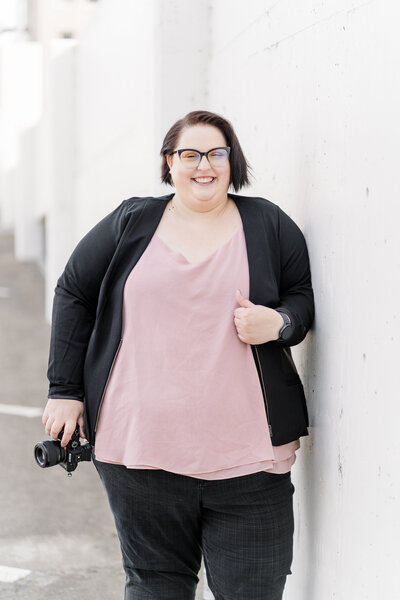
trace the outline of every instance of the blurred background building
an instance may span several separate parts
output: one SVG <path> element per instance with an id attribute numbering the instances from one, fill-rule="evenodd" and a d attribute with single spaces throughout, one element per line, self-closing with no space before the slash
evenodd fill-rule
<path id="1" fill-rule="evenodd" d="M 159 178 L 161 141 L 170 125 L 190 110 L 203 108 L 224 114 L 233 124 L 255 175 L 251 189 L 242 193 L 270 198 L 294 218 L 305 234 L 310 252 L 317 312 L 315 324 L 304 343 L 293 350 L 309 400 L 312 427 L 294 468 L 296 531 L 295 559 L 285 598 L 289 600 L 376 599 L 392 600 L 400 596 L 397 572 L 397 541 L 400 537 L 398 461 L 400 454 L 398 392 L 395 379 L 399 349 L 400 244 L 398 232 L 399 203 L 400 107 L 400 6 L 397 0 L 253 0 L 247 3 L 237 0 L 99 0 L 2 0 L 0 11 L 0 228 L 14 233 L 15 254 L 19 260 L 40 263 L 46 285 L 46 315 L 50 318 L 53 290 L 71 250 L 88 229 L 124 199 L 136 195 L 156 195 L 167 193 Z"/>

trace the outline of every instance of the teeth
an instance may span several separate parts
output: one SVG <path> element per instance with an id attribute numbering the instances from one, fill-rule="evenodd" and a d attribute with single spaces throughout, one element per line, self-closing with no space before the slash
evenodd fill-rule
<path id="1" fill-rule="evenodd" d="M 194 177 L 195 181 L 203 183 L 211 182 L 214 178 L 212 177 L 197 177 L 199 178 L 195 178 Z"/>

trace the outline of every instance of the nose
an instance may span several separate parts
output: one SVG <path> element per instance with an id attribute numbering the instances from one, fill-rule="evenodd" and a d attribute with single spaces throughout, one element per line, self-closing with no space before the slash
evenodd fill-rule
<path id="1" fill-rule="evenodd" d="M 201 159 L 201 160 L 198 166 L 198 169 L 204 170 L 208 170 L 210 167 L 210 165 L 206 156 L 202 156 Z"/>

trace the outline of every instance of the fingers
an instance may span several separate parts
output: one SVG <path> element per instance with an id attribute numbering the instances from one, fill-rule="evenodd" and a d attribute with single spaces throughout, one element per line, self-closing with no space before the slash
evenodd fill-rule
<path id="1" fill-rule="evenodd" d="M 241 323 L 240 321 L 235 319 L 236 320 L 234 320 L 237 332 L 239 332 L 241 328 Z"/>
<path id="2" fill-rule="evenodd" d="M 54 417 L 48 416 L 47 419 L 44 424 L 45 424 L 45 430 L 47 434 L 47 435 L 51 435 L 51 431 L 53 426 L 54 421 Z"/>
<path id="3" fill-rule="evenodd" d="M 61 430 L 64 428 L 63 435 L 60 442 L 62 447 L 65 447 L 70 441 L 71 437 L 75 430 L 77 422 L 75 419 L 64 422 L 63 420 L 54 420 L 48 419 L 45 429 L 46 433 L 51 437 L 56 440 L 58 439 L 58 436 Z M 83 416 L 78 421 L 79 426 L 80 430 L 80 437 L 86 439 L 83 428 Z"/>
<path id="4" fill-rule="evenodd" d="M 234 321 L 237 335 L 240 341 L 245 342 L 247 342 L 247 340 L 244 327 L 243 328 L 243 323 L 240 319 L 234 318 Z"/>
<path id="5" fill-rule="evenodd" d="M 239 304 L 244 298 L 242 294 L 240 289 L 237 289 L 235 293 L 236 299 Z"/>
<path id="6" fill-rule="evenodd" d="M 64 428 L 63 435 L 61 441 L 61 446 L 65 447 L 70 440 L 78 422 L 81 437 L 85 438 L 83 429 L 84 425 L 83 414 L 84 410 L 83 403 L 77 400 L 67 399 L 49 399 L 43 414 L 42 421 L 45 426 L 46 433 L 54 439 L 58 439 L 59 432 Z"/>
<path id="7" fill-rule="evenodd" d="M 246 323 L 246 313 L 248 309 L 244 308 L 241 307 L 234 310 L 234 319 L 233 317 L 235 327 L 239 338 L 242 341 L 244 341 L 242 337 L 241 330 L 245 325 Z"/>
<path id="8" fill-rule="evenodd" d="M 234 310 L 234 323 L 238 336 L 241 341 L 245 341 L 244 335 L 250 323 L 248 312 L 248 309 L 244 308 L 239 308 Z"/>
<path id="9" fill-rule="evenodd" d="M 44 423 L 46 434 L 56 439 L 58 434 L 61 429 L 63 424 L 61 423 L 57 431 L 58 424 L 56 422 L 56 415 L 52 409 L 51 411 L 51 406 L 49 400 L 43 414 L 42 419 L 43 425 Z"/>
<path id="10" fill-rule="evenodd" d="M 84 430 L 84 420 L 82 415 L 78 420 L 77 422 L 80 428 L 80 437 L 87 441 L 86 438 L 86 436 Z"/>
<path id="11" fill-rule="evenodd" d="M 240 307 L 241 308 L 236 308 L 233 313 L 234 317 L 239 318 L 239 319 L 244 318 L 247 316 L 248 316 L 249 312 L 248 308 Z"/>
<path id="12" fill-rule="evenodd" d="M 45 425 L 45 430 L 47 434 L 48 435 L 54 439 L 58 439 L 58 436 L 61 430 L 64 426 L 65 424 L 63 420 L 58 418 L 58 419 L 54 417 L 49 417 Z"/>
<path id="13" fill-rule="evenodd" d="M 61 441 L 61 446 L 64 447 L 67 445 L 71 438 L 71 437 L 75 430 L 76 426 L 76 421 L 74 420 L 70 420 L 65 423 L 64 428 L 64 432 Z"/>
<path id="14" fill-rule="evenodd" d="M 240 290 L 238 288 L 236 291 L 236 298 L 238 305 L 239 303 L 241 307 L 246 307 L 246 308 L 254 306 L 254 304 L 248 299 L 243 297 L 243 296 Z"/>

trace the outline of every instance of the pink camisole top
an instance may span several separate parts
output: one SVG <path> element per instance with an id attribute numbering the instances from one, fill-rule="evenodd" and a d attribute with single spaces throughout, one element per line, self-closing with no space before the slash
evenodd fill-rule
<path id="1" fill-rule="evenodd" d="M 127 279 L 124 289 L 122 339 L 107 385 L 100 411 L 95 444 L 95 455 L 97 460 L 137 469 L 159 469 L 207 480 L 223 479 L 264 471 L 283 473 L 289 471 L 295 460 L 295 452 L 300 446 L 299 440 L 273 448 L 270 438 L 262 390 L 250 345 L 239 340 L 232 313 L 238 306 L 235 295 L 236 289 L 240 289 L 245 298 L 249 293 L 249 278 L 247 254 L 243 226 L 227 241 L 202 261 L 191 263 L 179 252 L 173 250 L 155 234 Z"/>

